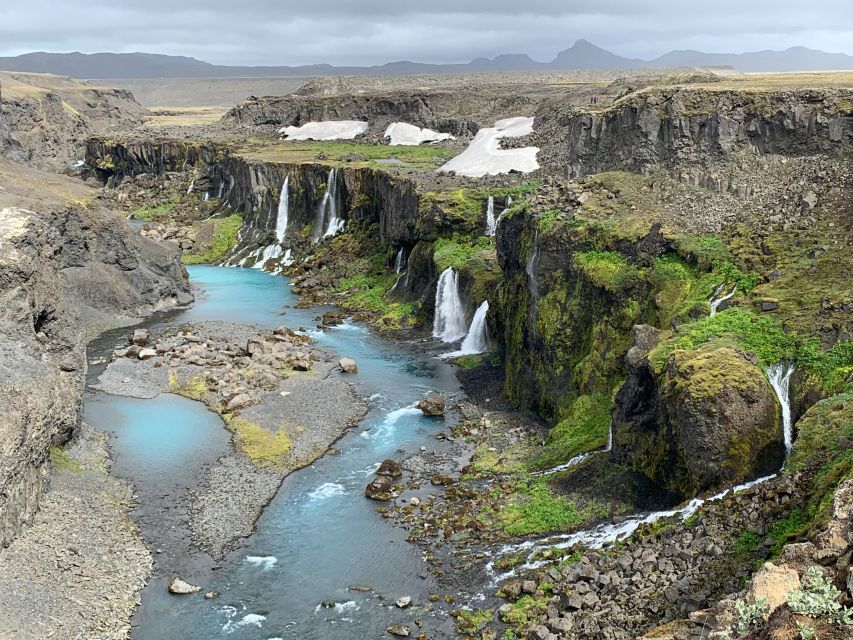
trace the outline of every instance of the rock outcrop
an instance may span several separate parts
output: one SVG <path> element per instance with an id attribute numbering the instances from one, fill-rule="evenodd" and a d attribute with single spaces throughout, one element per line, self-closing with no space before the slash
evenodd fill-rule
<path id="1" fill-rule="evenodd" d="M 751 356 L 735 348 L 711 344 L 694 351 L 675 351 L 669 356 L 661 373 L 648 360 L 649 349 L 655 345 L 656 331 L 647 327 L 635 327 L 635 342 L 626 359 L 628 378 L 618 393 L 613 418 L 614 458 L 642 472 L 659 485 L 686 497 L 727 487 L 773 473 L 781 467 L 784 455 L 780 412 L 773 392 L 763 372 Z"/>
<path id="2" fill-rule="evenodd" d="M 673 89 L 651 88 L 631 94 L 615 102 L 601 113 L 577 113 L 568 117 L 562 124 L 568 145 L 566 157 L 570 177 L 612 170 L 626 170 L 645 174 L 655 169 L 706 168 L 715 161 L 728 159 L 740 150 L 748 150 L 756 154 L 777 154 L 787 156 L 822 155 L 837 156 L 853 148 L 853 114 L 850 109 L 852 91 L 846 90 L 753 91 L 749 92 L 682 87 Z"/>
<path id="3" fill-rule="evenodd" d="M 7 545 L 33 515 L 48 479 L 49 448 L 66 440 L 79 423 L 83 376 L 86 368 L 84 346 L 87 338 L 111 326 L 128 324 L 143 315 L 192 300 L 177 251 L 143 239 L 128 226 L 107 215 L 69 210 L 39 213 L 9 207 L 0 211 L 0 408 L 4 417 L 0 425 L 0 508 L 0 545 Z"/>

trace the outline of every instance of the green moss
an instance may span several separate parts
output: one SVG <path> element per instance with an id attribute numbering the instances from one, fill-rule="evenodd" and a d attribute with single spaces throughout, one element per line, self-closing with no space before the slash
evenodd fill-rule
<path id="1" fill-rule="evenodd" d="M 580 395 L 572 404 L 567 416 L 551 429 L 547 438 L 545 451 L 533 461 L 532 467 L 536 469 L 545 469 L 561 464 L 580 454 L 604 447 L 607 443 L 610 423 L 610 414 L 612 403 L 611 396 L 604 394 Z"/>
<path id="2" fill-rule="evenodd" d="M 171 392 L 197 401 L 204 401 L 208 392 L 208 388 L 203 374 L 197 374 L 182 382 L 175 371 L 169 371 L 168 378 L 169 387 Z"/>
<path id="3" fill-rule="evenodd" d="M 80 472 L 84 469 L 77 461 L 73 459 L 63 447 L 57 446 L 53 446 L 50 450 L 50 460 L 54 468 L 74 472 Z"/>
<path id="4" fill-rule="evenodd" d="M 485 609 L 483 610 L 459 610 L 453 613 L 456 619 L 456 630 L 461 633 L 467 633 L 465 634 L 475 633 L 487 624 L 493 621 L 494 617 L 494 609 Z"/>
<path id="5" fill-rule="evenodd" d="M 545 611 L 548 603 L 548 598 L 544 596 L 538 597 L 531 595 L 524 595 L 512 604 L 510 611 L 502 615 L 502 620 L 506 623 L 513 626 L 518 633 L 522 635 L 526 633 L 527 628 L 534 624 Z"/>
<path id="6" fill-rule="evenodd" d="M 491 239 L 482 236 L 473 242 L 469 242 L 457 236 L 452 239 L 446 238 L 440 238 L 435 241 L 433 259 L 437 269 L 443 271 L 448 268 L 460 269 L 466 262 L 482 251 L 487 251 L 492 249 Z"/>
<path id="7" fill-rule="evenodd" d="M 483 354 L 473 354 L 471 355 L 464 355 L 453 359 L 453 363 L 464 369 L 473 369 L 479 366 L 483 363 Z"/>
<path id="8" fill-rule="evenodd" d="M 580 525 L 592 519 L 606 515 L 606 508 L 602 509 L 603 505 L 592 503 L 580 510 L 575 502 L 564 497 L 554 494 L 548 486 L 546 478 L 532 479 L 521 488 L 514 500 L 504 507 L 498 515 L 502 528 L 512 535 L 525 535 L 564 530 L 571 527 Z"/>
<path id="9" fill-rule="evenodd" d="M 225 414 L 223 418 L 227 427 L 234 435 L 235 444 L 237 448 L 259 466 L 281 467 L 286 464 L 292 445 L 290 438 L 284 428 L 273 431 L 264 428 L 259 425 L 232 414 Z"/>
<path id="10" fill-rule="evenodd" d="M 237 244 L 237 235 L 244 221 L 241 216 L 235 214 L 228 217 L 211 221 L 214 225 L 211 241 L 205 250 L 198 252 L 189 252 L 182 255 L 183 264 L 209 264 L 218 262 L 224 259 Z"/>
<path id="11" fill-rule="evenodd" d="M 538 221 L 538 226 L 540 233 L 547 234 L 551 232 L 557 222 L 556 218 L 561 213 L 560 210 L 555 209 L 549 210 L 539 214 Z"/>
<path id="12" fill-rule="evenodd" d="M 774 555 L 781 553 L 782 549 L 787 542 L 794 540 L 805 534 L 809 529 L 811 525 L 811 519 L 805 511 L 801 509 L 794 509 L 785 517 L 773 523 L 768 533 L 769 537 L 773 539 L 774 543 L 771 552 Z"/>
<path id="13" fill-rule="evenodd" d="M 632 285 L 638 277 L 638 273 L 635 267 L 629 263 L 625 257 L 618 253 L 610 251 L 589 251 L 576 253 L 574 260 L 576 265 L 592 283 L 611 292 L 619 292 Z"/>
<path id="14" fill-rule="evenodd" d="M 170 202 L 152 207 L 146 205 L 135 210 L 131 214 L 131 218 L 136 220 L 153 221 L 161 220 L 168 217 L 173 211 L 175 207 L 175 203 Z"/>

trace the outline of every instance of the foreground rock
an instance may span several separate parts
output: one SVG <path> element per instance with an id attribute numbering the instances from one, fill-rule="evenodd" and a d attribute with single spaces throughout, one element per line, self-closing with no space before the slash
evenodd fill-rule
<path id="1" fill-rule="evenodd" d="M 358 372 L 358 368 L 356 363 L 353 359 L 346 357 L 340 359 L 339 363 L 340 369 L 345 373 L 353 374 Z"/>
<path id="2" fill-rule="evenodd" d="M 418 402 L 417 407 L 419 409 L 427 416 L 440 416 L 444 415 L 445 409 L 445 398 L 439 394 L 430 394 Z"/>
<path id="3" fill-rule="evenodd" d="M 370 499 L 380 501 L 387 501 L 392 498 L 393 482 L 388 476 L 378 476 L 368 484 L 365 490 L 365 496 Z"/>

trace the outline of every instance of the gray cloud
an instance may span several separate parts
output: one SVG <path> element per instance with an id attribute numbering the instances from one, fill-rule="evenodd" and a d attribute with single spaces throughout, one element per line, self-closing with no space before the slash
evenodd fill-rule
<path id="1" fill-rule="evenodd" d="M 809 2 L 721 0 L 711 3 L 615 0 L 428 0 L 420 4 L 404 0 L 325 0 L 321 2 L 258 0 L 99 0 L 32 0 L 28 2 L 4 2 L 0 10 L 0 56 L 36 50 L 59 51 L 141 51 L 192 56 L 219 64 L 374 64 L 403 59 L 431 62 L 463 62 L 479 56 L 492 56 L 504 53 L 526 53 L 539 60 L 547 60 L 579 38 L 586 38 L 623 56 L 650 58 L 672 49 L 700 49 L 708 51 L 741 51 L 802 45 L 853 54 L 853 13 L 848 0 L 813 0 Z"/>

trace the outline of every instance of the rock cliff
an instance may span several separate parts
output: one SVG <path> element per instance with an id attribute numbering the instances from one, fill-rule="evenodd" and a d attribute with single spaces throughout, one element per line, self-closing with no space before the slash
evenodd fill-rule
<path id="1" fill-rule="evenodd" d="M 69 210 L 36 212 L 18 208 L 6 208 L 0 212 L 0 411 L 4 417 L 0 425 L 0 544 L 7 545 L 34 514 L 48 478 L 48 464 L 51 447 L 65 441 L 79 424 L 86 340 L 101 330 L 130 323 L 144 314 L 192 301 L 177 251 L 148 241 L 111 215 Z"/>

